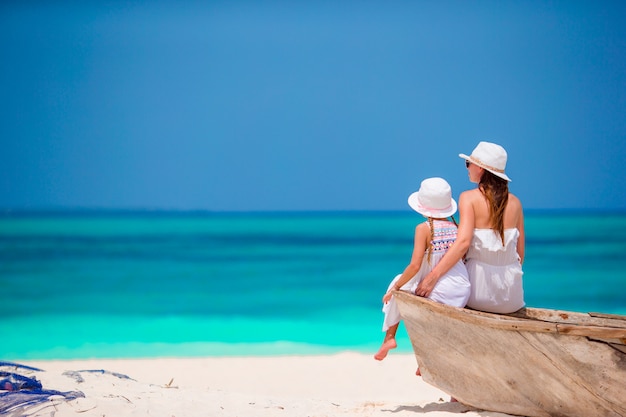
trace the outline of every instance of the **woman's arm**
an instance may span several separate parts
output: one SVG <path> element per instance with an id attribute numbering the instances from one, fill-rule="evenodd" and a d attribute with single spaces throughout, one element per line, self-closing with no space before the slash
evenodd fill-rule
<path id="1" fill-rule="evenodd" d="M 430 239 L 430 232 L 428 224 L 422 223 L 416 227 L 414 238 L 414 246 L 411 259 L 409 263 L 396 283 L 391 289 L 383 298 L 384 303 L 388 302 L 391 297 L 391 291 L 398 290 L 419 272 L 427 245 Z"/>
<path id="2" fill-rule="evenodd" d="M 524 219 L 523 210 L 520 201 L 519 206 L 519 213 L 517 225 L 517 228 L 519 232 L 519 235 L 517 243 L 517 250 L 520 260 L 520 264 L 524 264 L 523 263 L 525 255 L 525 238 Z"/>
<path id="3" fill-rule="evenodd" d="M 428 297 L 431 293 L 439 279 L 446 273 L 460 260 L 461 260 L 469 248 L 473 234 L 475 222 L 473 206 L 471 196 L 468 191 L 461 193 L 459 200 L 459 207 L 460 223 L 457 234 L 457 239 L 438 264 L 420 282 L 415 292 L 418 296 Z"/>

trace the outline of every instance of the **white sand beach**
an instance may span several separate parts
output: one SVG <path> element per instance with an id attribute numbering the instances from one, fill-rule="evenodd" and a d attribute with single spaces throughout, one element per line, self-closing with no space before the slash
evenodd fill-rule
<path id="1" fill-rule="evenodd" d="M 40 368 L 45 372 L 18 371 L 22 374 L 37 378 L 45 389 L 82 392 L 84 397 L 69 401 L 53 397 L 50 401 L 27 408 L 28 415 L 61 417 L 70 416 L 98 417 L 109 416 L 162 416 L 166 417 L 205 416 L 282 416 L 286 417 L 319 416 L 408 416 L 423 415 L 431 417 L 456 415 L 492 417 L 507 416 L 506 414 L 478 410 L 450 401 L 449 395 L 431 386 L 415 375 L 416 361 L 412 354 L 391 354 L 382 362 L 375 361 L 370 355 L 347 352 L 333 355 L 315 356 L 130 359 L 105 359 L 54 361 L 19 361 L 24 365 Z M 106 372 L 80 372 L 102 370 Z"/>

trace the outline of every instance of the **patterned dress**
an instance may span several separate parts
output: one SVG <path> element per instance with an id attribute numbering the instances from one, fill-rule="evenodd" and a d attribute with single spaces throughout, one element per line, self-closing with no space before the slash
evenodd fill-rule
<path id="1" fill-rule="evenodd" d="M 432 292 L 428 298 L 437 302 L 457 307 L 465 307 L 470 296 L 470 283 L 464 262 L 459 261 L 443 276 L 439 279 Z M 455 241 L 457 236 L 457 226 L 452 222 L 445 220 L 433 220 L 434 232 L 430 265 L 427 258 L 428 250 L 426 251 L 420 268 L 416 275 L 407 282 L 401 289 L 413 293 L 423 277 L 429 273 L 439 262 Z M 397 303 L 393 297 L 390 301 L 383 305 L 384 318 L 383 325 L 383 331 L 400 322 L 400 315 Z M 397 275 L 389 285 L 388 292 L 395 284 L 401 275 Z"/>

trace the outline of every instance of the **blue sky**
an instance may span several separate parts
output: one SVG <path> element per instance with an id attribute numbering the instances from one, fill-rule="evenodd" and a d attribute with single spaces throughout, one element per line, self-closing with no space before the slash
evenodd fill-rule
<path id="1" fill-rule="evenodd" d="M 455 196 L 472 186 L 458 153 L 470 153 L 480 139 L 499 143 L 509 151 L 508 175 L 513 179 L 510 189 L 521 198 L 526 209 L 626 209 L 626 3 L 603 1 L 271 1 L 142 2 L 3 2 L 0 6 L 0 139 L 0 209 L 92 208 L 97 209 L 160 209 L 234 211 L 281 210 L 408 210 L 406 199 L 425 177 L 442 176 L 450 182 Z"/>

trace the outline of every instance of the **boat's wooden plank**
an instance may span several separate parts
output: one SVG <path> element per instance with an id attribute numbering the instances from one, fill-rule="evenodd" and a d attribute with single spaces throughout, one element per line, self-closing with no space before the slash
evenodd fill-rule
<path id="1" fill-rule="evenodd" d="M 470 323 L 479 324 L 496 329 L 516 331 L 551 332 L 556 333 L 557 329 L 556 324 L 548 322 L 529 320 L 521 320 L 501 315 L 447 306 L 427 299 L 415 300 L 416 296 L 402 291 L 396 291 L 393 295 L 408 303 L 412 303 L 419 302 L 419 308 L 425 308 L 461 321 Z"/>
<path id="2" fill-rule="evenodd" d="M 601 338 L 618 339 L 626 339 L 626 329 L 607 327 L 577 325 L 564 324 L 557 324 L 557 331 L 562 334 L 581 336 Z"/>
<path id="3" fill-rule="evenodd" d="M 419 307 L 429 309 L 465 322 L 478 323 L 496 329 L 516 331 L 551 332 L 555 332 L 566 335 L 580 336 L 611 339 L 626 339 L 626 327 L 602 326 L 597 323 L 612 324 L 617 320 L 601 318 L 591 318 L 586 314 L 556 310 L 534 309 L 522 309 L 518 312 L 506 315 L 489 313 L 460 308 L 453 308 L 425 299 L 418 300 L 416 296 L 407 292 L 399 291 L 393 294 L 412 304 L 419 303 Z"/>
<path id="4" fill-rule="evenodd" d="M 508 314 L 508 316 L 527 319 L 547 321 L 557 323 L 576 324 L 609 327 L 626 328 L 626 316 L 597 313 L 583 313 L 566 311 L 535 308 L 524 308 L 516 312 Z"/>
<path id="5" fill-rule="evenodd" d="M 421 298 L 407 292 L 399 291 L 394 295 L 409 303 L 464 322 L 483 325 L 495 329 L 514 331 L 529 331 L 534 332 L 557 333 L 565 335 L 586 337 L 598 340 L 611 340 L 611 343 L 622 344 L 626 341 L 626 328 L 573 324 L 523 318 L 529 315 L 533 315 L 539 309 L 524 309 L 509 315 L 496 314 L 461 308 L 456 308 L 440 304 L 427 299 Z M 548 315 L 549 310 L 543 310 L 540 315 L 545 318 L 556 317 L 563 319 L 568 319 L 574 316 L 588 316 L 583 313 L 569 312 L 554 310 Z M 590 321 L 582 321 L 588 323 Z"/>
<path id="6" fill-rule="evenodd" d="M 603 318 L 605 318 L 613 320 L 620 320 L 626 322 L 626 316 L 622 315 L 615 314 L 611 314 L 595 312 L 591 312 L 587 313 L 592 317 Z"/>
<path id="7" fill-rule="evenodd" d="M 610 344 L 614 347 L 618 346 L 619 345 L 623 347 L 619 350 L 626 352 L 626 339 L 606 338 L 602 337 L 598 337 L 588 336 L 589 339 L 594 341 L 598 341 Z"/>

